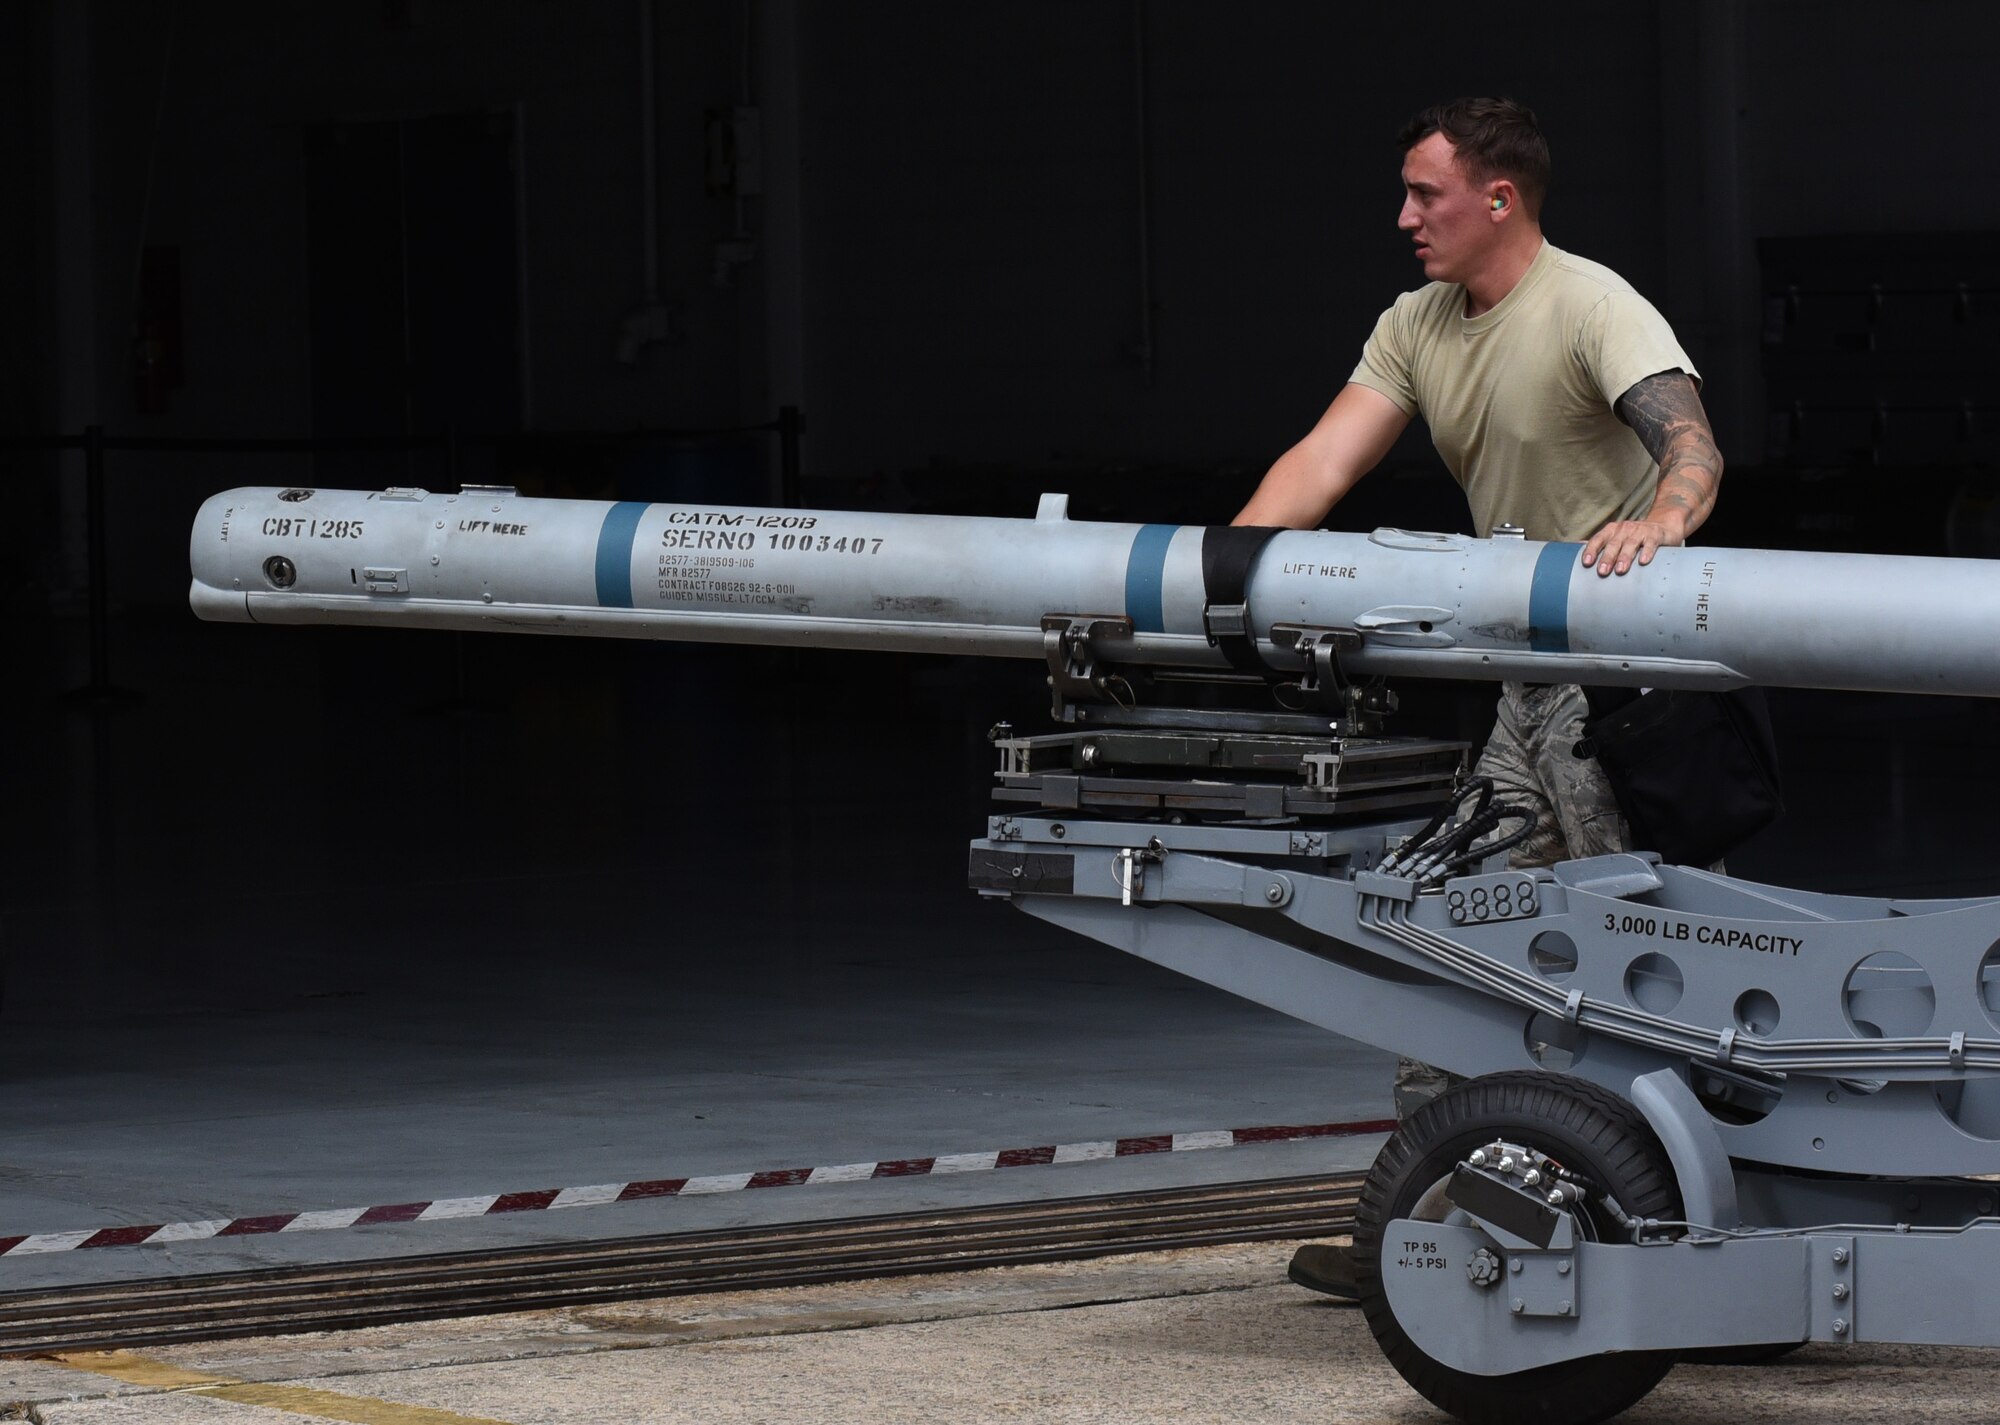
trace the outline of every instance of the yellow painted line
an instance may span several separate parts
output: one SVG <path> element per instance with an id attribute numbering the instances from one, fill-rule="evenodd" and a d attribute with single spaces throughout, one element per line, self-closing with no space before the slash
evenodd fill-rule
<path id="1" fill-rule="evenodd" d="M 198 1373 L 123 1351 L 57 1353 L 47 1358 L 73 1368 L 110 1376 L 131 1384 L 173 1389 L 241 1384 L 233 1378 Z"/>
<path id="2" fill-rule="evenodd" d="M 430 1408 L 283 1384 L 259 1384 L 188 1370 L 127 1351 L 58 1353 L 48 1358 L 69 1367 L 111 1377 L 129 1384 L 191 1394 L 357 1425 L 510 1425 L 503 1421 Z"/>

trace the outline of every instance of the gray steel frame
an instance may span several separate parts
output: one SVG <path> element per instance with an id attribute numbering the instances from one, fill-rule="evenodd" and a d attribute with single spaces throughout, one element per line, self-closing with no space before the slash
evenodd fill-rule
<path id="1" fill-rule="evenodd" d="M 1041 918 L 1303 1020 L 1469 1076 L 1527 1067 L 1557 1068 L 1627 1097 L 1654 1128 L 1671 1160 L 1687 1220 L 1634 1233 L 1641 1240 L 1538 1247 L 1461 1208 L 1442 1222 L 1392 1222 L 1384 1237 L 1436 1246 L 1399 1271 L 1385 1253 L 1384 1288 L 1399 1322 L 1434 1360 L 1472 1374 L 1501 1374 L 1604 1351 L 1814 1341 L 2000 1345 L 2000 1320 L 1962 1308 L 2000 1268 L 1995 1185 L 1968 1179 L 2000 1171 L 2000 898 L 1915 901 L 1791 891 L 1630 854 L 1510 872 L 1500 859 L 1431 887 L 1377 869 L 1422 823 L 1383 816 L 1310 828 L 1132 821 L 1044 812 L 995 816 L 973 848 L 974 887 Z M 1508 1274 L 1488 1289 L 1466 1271 L 1481 1247 L 1507 1258 Z"/>

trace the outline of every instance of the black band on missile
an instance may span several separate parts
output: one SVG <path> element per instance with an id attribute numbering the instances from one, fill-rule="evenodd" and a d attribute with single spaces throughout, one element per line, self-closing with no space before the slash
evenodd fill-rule
<path id="1" fill-rule="evenodd" d="M 1236 670 L 1265 676 L 1270 670 L 1257 653 L 1255 634 L 1248 619 L 1247 585 L 1257 557 L 1279 530 L 1271 527 L 1210 527 L 1204 530 L 1202 549 L 1205 624 L 1209 642 L 1221 650 Z"/>

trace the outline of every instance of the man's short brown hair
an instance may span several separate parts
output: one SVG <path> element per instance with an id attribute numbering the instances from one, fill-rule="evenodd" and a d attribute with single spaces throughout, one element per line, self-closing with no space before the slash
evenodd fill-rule
<path id="1" fill-rule="evenodd" d="M 1503 177 L 1513 182 L 1520 192 L 1531 217 L 1538 217 L 1549 184 L 1551 169 L 1549 150 L 1532 110 L 1510 98 L 1468 97 L 1427 108 L 1410 121 L 1399 136 L 1399 152 L 1405 153 L 1435 132 L 1443 134 L 1452 145 L 1456 162 L 1477 183 Z"/>

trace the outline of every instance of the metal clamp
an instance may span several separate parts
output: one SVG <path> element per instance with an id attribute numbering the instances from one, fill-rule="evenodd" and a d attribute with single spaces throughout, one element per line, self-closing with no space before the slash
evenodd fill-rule
<path id="1" fill-rule="evenodd" d="M 1054 721 L 1075 722 L 1075 701 L 1100 702 L 1115 697 L 1108 684 L 1117 676 L 1104 667 L 1098 640 L 1129 640 L 1133 631 L 1132 621 L 1124 616 L 1049 614 L 1040 619 Z"/>
<path id="2" fill-rule="evenodd" d="M 1134 904 L 1135 896 L 1144 889 L 1146 865 L 1162 863 L 1166 853 L 1163 845 L 1156 836 L 1143 848 L 1122 848 L 1115 854 L 1113 874 L 1121 890 L 1121 904 L 1128 907 Z"/>
<path id="3" fill-rule="evenodd" d="M 1363 635 L 1356 630 L 1280 623 L 1270 627 L 1270 640 L 1280 651 L 1297 657 L 1305 666 L 1296 688 L 1304 706 L 1337 709 L 1349 733 L 1368 735 L 1378 732 L 1383 719 L 1397 708 L 1397 698 L 1387 687 L 1362 687 L 1349 680 L 1341 664 L 1341 655 L 1359 651 L 1364 645 Z"/>
<path id="4" fill-rule="evenodd" d="M 1344 686 L 1346 681 L 1339 664 L 1339 654 L 1359 651 L 1363 645 L 1362 635 L 1354 630 L 1279 623 L 1272 626 L 1269 637 L 1279 650 L 1299 657 L 1319 684 L 1327 687 Z"/>
<path id="5" fill-rule="evenodd" d="M 1207 605 L 1203 612 L 1204 627 L 1208 643 L 1213 647 L 1225 638 L 1247 639 L 1250 635 L 1248 604 L 1238 603 L 1226 605 Z"/>

